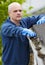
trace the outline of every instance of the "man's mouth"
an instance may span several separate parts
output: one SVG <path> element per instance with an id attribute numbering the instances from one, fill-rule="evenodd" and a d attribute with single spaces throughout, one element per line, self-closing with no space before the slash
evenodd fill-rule
<path id="1" fill-rule="evenodd" d="M 20 17 L 22 16 L 18 16 L 16 17 Z"/>

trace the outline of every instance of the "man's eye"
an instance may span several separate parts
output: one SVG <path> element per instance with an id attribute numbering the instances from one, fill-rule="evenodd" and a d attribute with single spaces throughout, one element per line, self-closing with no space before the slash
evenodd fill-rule
<path id="1" fill-rule="evenodd" d="M 19 10 L 19 12 L 22 12 L 22 10 Z"/>
<path id="2" fill-rule="evenodd" d="M 22 10 L 15 10 L 12 12 L 22 12 Z"/>
<path id="3" fill-rule="evenodd" d="M 17 10 L 16 10 L 12 12 L 17 12 Z"/>

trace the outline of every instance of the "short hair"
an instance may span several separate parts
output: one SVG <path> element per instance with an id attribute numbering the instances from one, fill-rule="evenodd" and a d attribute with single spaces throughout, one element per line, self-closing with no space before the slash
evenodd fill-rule
<path id="1" fill-rule="evenodd" d="M 8 5 L 8 12 L 10 12 L 14 4 L 15 5 L 21 5 L 17 2 L 14 2 Z"/>

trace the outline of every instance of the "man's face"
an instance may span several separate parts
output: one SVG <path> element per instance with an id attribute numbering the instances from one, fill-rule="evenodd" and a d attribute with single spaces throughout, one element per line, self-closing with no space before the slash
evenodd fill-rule
<path id="1" fill-rule="evenodd" d="M 12 6 L 12 9 L 9 14 L 10 18 L 16 22 L 17 21 L 21 20 L 22 16 L 22 9 L 20 5 L 18 5 L 14 6 L 16 5 Z"/>

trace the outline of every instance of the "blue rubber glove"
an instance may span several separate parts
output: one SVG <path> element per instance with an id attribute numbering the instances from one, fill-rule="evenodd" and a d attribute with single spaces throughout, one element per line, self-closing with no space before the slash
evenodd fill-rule
<path id="1" fill-rule="evenodd" d="M 39 20 L 38 19 L 37 24 L 41 24 L 45 23 L 45 16 L 43 17 Z"/>
<path id="2" fill-rule="evenodd" d="M 35 32 L 34 32 L 30 29 L 28 29 L 24 28 L 22 32 L 22 35 L 32 37 L 36 37 L 37 36 Z"/>

